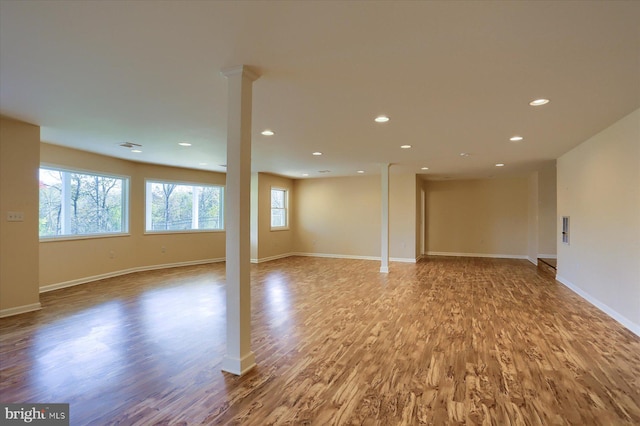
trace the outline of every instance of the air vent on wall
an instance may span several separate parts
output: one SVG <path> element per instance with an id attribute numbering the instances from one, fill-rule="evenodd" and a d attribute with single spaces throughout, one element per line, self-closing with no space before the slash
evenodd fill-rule
<path id="1" fill-rule="evenodd" d="M 319 171 L 317 172 L 319 173 L 330 173 L 330 170 L 321 170 Z"/>

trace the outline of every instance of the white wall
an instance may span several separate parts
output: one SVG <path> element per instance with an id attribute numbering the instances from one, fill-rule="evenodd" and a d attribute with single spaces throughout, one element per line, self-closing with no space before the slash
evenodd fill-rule
<path id="1" fill-rule="evenodd" d="M 558 194 L 558 228 L 561 229 L 561 216 L 570 216 L 570 245 L 558 241 L 558 268 L 557 279 L 609 314 L 635 333 L 640 335 L 640 109 L 632 113 L 559 158 L 557 164 Z"/>

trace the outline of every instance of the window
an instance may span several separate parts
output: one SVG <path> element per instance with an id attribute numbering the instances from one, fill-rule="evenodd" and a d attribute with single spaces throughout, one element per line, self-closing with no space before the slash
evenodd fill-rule
<path id="1" fill-rule="evenodd" d="M 171 182 L 146 181 L 146 232 L 155 232 L 201 230 L 223 230 L 224 190 L 223 186 L 216 186 L 193 184 L 186 184 Z"/>
<path id="2" fill-rule="evenodd" d="M 124 177 L 94 174 L 83 172 L 50 168 L 40 168 L 39 175 L 39 238 L 53 238 L 63 236 L 75 236 L 109 234 L 128 233 L 128 193 L 129 179 Z"/>
<path id="3" fill-rule="evenodd" d="M 287 212 L 287 190 L 283 189 L 273 188 L 271 190 L 271 228 L 287 228 L 288 223 Z"/>

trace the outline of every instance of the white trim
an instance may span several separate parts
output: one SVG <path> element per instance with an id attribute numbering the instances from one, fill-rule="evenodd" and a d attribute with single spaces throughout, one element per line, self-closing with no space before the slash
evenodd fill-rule
<path id="1" fill-rule="evenodd" d="M 394 262 L 411 263 L 417 263 L 417 260 L 419 259 L 413 258 L 390 258 L 390 261 Z"/>
<path id="2" fill-rule="evenodd" d="M 555 254 L 538 254 L 538 258 L 544 258 L 553 259 L 557 259 L 557 255 Z"/>
<path id="3" fill-rule="evenodd" d="M 255 354 L 251 351 L 240 359 L 227 356 L 223 359 L 222 364 L 222 371 L 233 374 L 239 376 L 243 375 L 252 369 L 256 366 L 255 358 Z"/>
<path id="4" fill-rule="evenodd" d="M 527 256 L 527 260 L 531 262 L 533 264 L 537 266 L 538 265 L 538 261 L 536 257 L 536 259 L 532 259 L 531 257 Z"/>
<path id="5" fill-rule="evenodd" d="M 339 254 L 319 253 L 311 253 L 295 252 L 288 255 L 293 256 L 311 257 L 330 258 L 350 259 L 359 260 L 371 260 L 380 261 L 382 257 L 376 256 L 370 256 L 348 255 Z M 389 260 L 393 262 L 412 263 L 416 263 L 420 258 L 390 258 Z"/>
<path id="6" fill-rule="evenodd" d="M 444 252 L 428 251 L 426 255 L 444 256 L 467 257 L 495 258 L 521 259 L 530 260 L 528 256 L 524 255 L 499 254 L 475 253 L 468 253 L 448 252 Z"/>
<path id="7" fill-rule="evenodd" d="M 274 260 L 290 257 L 296 255 L 295 253 L 283 253 L 285 254 L 276 255 L 257 259 L 253 258 L 250 261 L 251 263 L 256 264 L 267 262 Z"/>
<path id="8" fill-rule="evenodd" d="M 618 322 L 633 333 L 640 337 L 640 324 L 635 323 L 587 293 L 566 279 L 556 274 L 556 280 L 593 305 Z"/>
<path id="9" fill-rule="evenodd" d="M 29 312 L 36 311 L 42 309 L 41 302 L 9 308 L 4 309 L 0 310 L 0 318 L 16 315 Z"/>
<path id="10" fill-rule="evenodd" d="M 39 290 L 42 293 L 83 284 L 95 281 L 119 276 L 137 272 L 147 271 L 177 267 L 205 264 L 220 262 L 224 262 L 226 258 L 218 258 L 216 259 L 208 259 L 171 263 L 167 264 L 153 265 L 130 268 L 77 279 L 58 283 L 41 286 Z"/>
<path id="11" fill-rule="evenodd" d="M 291 255 L 306 257 L 334 258 L 346 259 L 363 260 L 373 260 L 380 261 L 381 258 L 378 256 L 369 256 L 347 255 L 336 254 L 320 253 L 310 253 L 296 252 Z"/>

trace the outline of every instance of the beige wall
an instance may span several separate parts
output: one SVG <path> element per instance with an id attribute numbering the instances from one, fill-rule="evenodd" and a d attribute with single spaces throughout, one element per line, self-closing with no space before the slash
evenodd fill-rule
<path id="1" fill-rule="evenodd" d="M 557 193 L 556 189 L 557 185 L 557 175 L 555 165 L 553 167 L 541 169 L 538 173 L 538 257 L 544 257 L 555 256 L 557 253 L 556 249 L 557 233 Z"/>
<path id="2" fill-rule="evenodd" d="M 296 252 L 305 253 L 379 258 L 381 254 L 380 240 L 381 232 L 381 176 L 359 176 L 351 177 L 299 180 L 294 180 L 295 203 L 294 219 L 296 227 L 294 234 L 294 248 Z M 419 231 L 416 228 L 416 177 L 411 174 L 395 174 L 391 173 L 389 183 L 390 258 L 398 260 L 413 261 L 417 258 L 416 235 Z"/>
<path id="3" fill-rule="evenodd" d="M 559 158 L 557 162 L 558 198 L 558 227 L 561 228 L 561 216 L 570 216 L 570 245 L 558 241 L 558 271 L 557 278 L 640 336 L 640 109 L 629 115 Z"/>
<path id="4" fill-rule="evenodd" d="M 41 163 L 46 164 L 91 171 L 112 173 L 130 177 L 130 232 L 128 236 L 51 241 L 40 242 L 40 287 L 72 282 L 102 275 L 139 268 L 221 259 L 225 257 L 225 232 L 209 232 L 153 234 L 145 234 L 145 211 L 144 207 L 145 193 L 145 178 L 225 185 L 225 174 L 131 162 L 48 144 L 40 144 Z"/>
<path id="5" fill-rule="evenodd" d="M 36 126 L 2 117 L 0 117 L 0 296 L 0 316 L 32 310 L 39 308 L 38 271 L 38 229 L 39 205 L 38 180 L 40 129 Z M 7 213 L 11 212 L 23 212 L 24 220 L 20 222 L 7 222 Z"/>
<path id="6" fill-rule="evenodd" d="M 390 223 L 389 246 L 389 251 L 391 259 L 399 259 L 414 260 L 419 257 L 416 241 L 419 230 L 416 225 L 417 224 L 416 209 L 417 202 L 416 197 L 416 174 L 397 174 L 391 173 L 389 180 L 389 219 Z M 378 226 L 377 236 L 381 234 Z M 377 210 L 381 210 L 379 204 Z"/>
<path id="7" fill-rule="evenodd" d="M 257 173 L 257 208 L 252 212 L 252 216 L 257 224 L 257 237 L 255 240 L 257 247 L 255 258 L 252 254 L 252 260 L 263 261 L 286 256 L 293 252 L 293 237 L 295 226 L 293 222 L 293 216 L 295 196 L 293 180 L 288 178 L 278 176 L 265 173 Z M 288 229 L 284 230 L 271 230 L 271 188 L 286 189 L 288 194 Z"/>
<path id="8" fill-rule="evenodd" d="M 294 210 L 293 215 L 297 227 L 294 238 L 295 252 L 306 253 L 380 257 L 380 226 L 381 216 L 380 176 L 363 176 L 356 177 L 297 180 L 293 183 L 296 196 L 293 205 Z"/>
<path id="9" fill-rule="evenodd" d="M 500 179 L 445 181 L 430 181 L 427 185 L 427 251 L 433 254 L 471 254 L 492 256 L 527 257 L 528 229 L 528 178 L 507 178 Z"/>
<path id="10" fill-rule="evenodd" d="M 528 182 L 528 235 L 527 254 L 528 260 L 537 265 L 538 253 L 539 221 L 539 172 L 534 172 L 529 175 Z"/>

